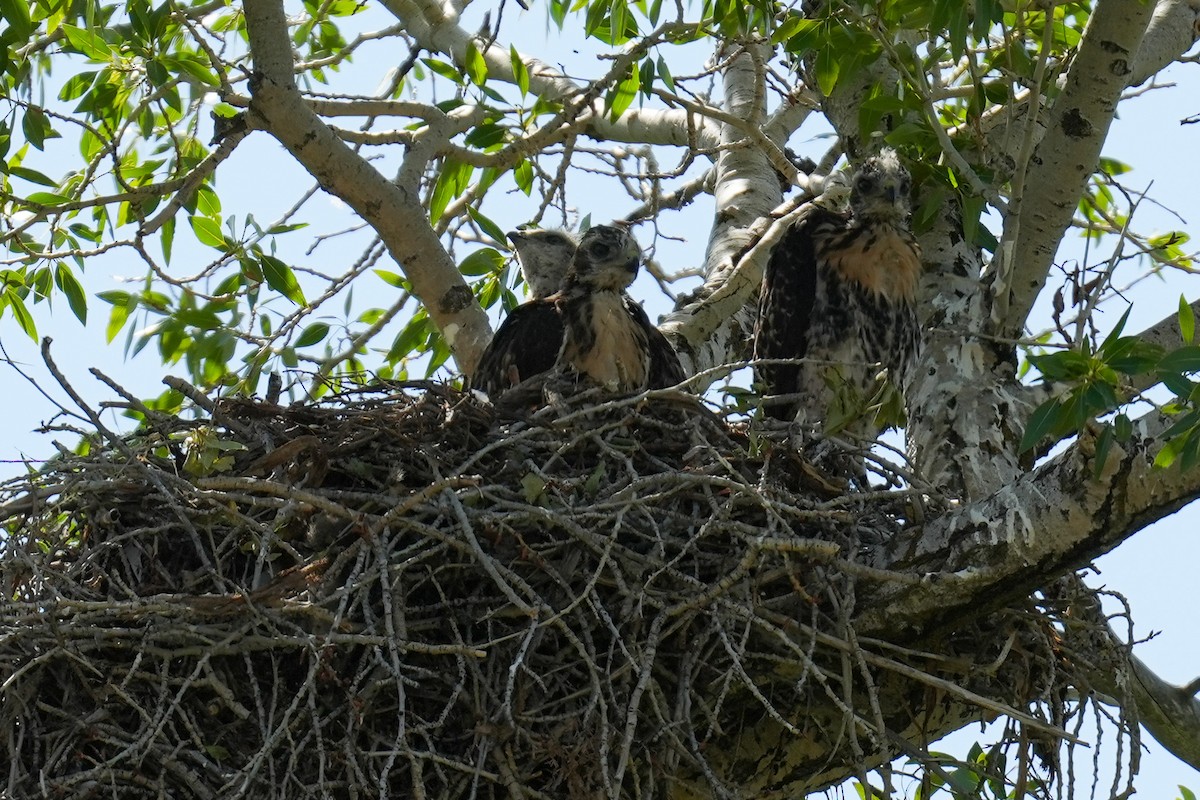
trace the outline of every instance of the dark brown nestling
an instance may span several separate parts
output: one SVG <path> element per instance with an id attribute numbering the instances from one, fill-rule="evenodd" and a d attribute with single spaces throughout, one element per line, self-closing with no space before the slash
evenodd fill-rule
<path id="1" fill-rule="evenodd" d="M 784 235 L 770 256 L 764 275 L 755 340 L 755 359 L 809 359 L 797 364 L 756 366 L 756 376 L 764 395 L 791 395 L 790 400 L 765 404 L 765 411 L 776 418 L 822 424 L 826 429 L 844 427 L 854 415 L 857 400 L 859 417 L 867 400 L 876 397 L 880 388 L 878 364 L 882 364 L 892 385 L 901 390 L 919 352 L 921 336 L 914 303 L 922 263 L 919 247 L 909 228 L 911 179 L 893 150 L 887 149 L 864 163 L 851 178 L 848 214 L 812 204 Z M 868 419 L 855 426 L 871 438 L 879 431 Z"/>
<path id="2" fill-rule="evenodd" d="M 509 313 L 485 350 L 469 383 L 470 388 L 484 391 L 494 402 L 517 384 L 553 369 L 560 350 L 563 337 L 563 327 L 558 308 L 549 297 L 559 291 L 573 260 L 577 247 L 575 235 L 565 231 L 548 229 L 526 229 L 507 233 L 513 246 L 532 298 Z"/>

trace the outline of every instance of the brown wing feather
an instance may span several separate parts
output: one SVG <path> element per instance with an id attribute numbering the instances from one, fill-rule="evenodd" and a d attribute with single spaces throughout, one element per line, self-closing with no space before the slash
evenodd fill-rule
<path id="1" fill-rule="evenodd" d="M 787 231 L 772 251 L 765 269 L 754 341 L 754 359 L 802 359 L 807 353 L 817 281 L 819 240 L 846 227 L 846 217 L 817 206 L 810 206 Z M 796 394 L 800 388 L 801 364 L 761 364 L 754 368 L 762 393 L 770 395 Z M 765 406 L 766 412 L 778 419 L 792 420 L 799 409 L 796 402 L 781 402 Z"/>
<path id="2" fill-rule="evenodd" d="M 677 385 L 687 377 L 679 360 L 678 355 L 665 336 L 652 324 L 642 306 L 626 294 L 624 298 L 625 307 L 630 315 L 646 332 L 649 361 L 648 388 L 655 389 L 668 387 Z"/>
<path id="3" fill-rule="evenodd" d="M 546 298 L 525 303 L 514 309 L 506 318 L 483 353 L 475 374 L 470 381 L 470 388 L 484 391 L 494 400 L 518 383 L 553 368 L 564 336 L 563 322 L 553 299 Z"/>

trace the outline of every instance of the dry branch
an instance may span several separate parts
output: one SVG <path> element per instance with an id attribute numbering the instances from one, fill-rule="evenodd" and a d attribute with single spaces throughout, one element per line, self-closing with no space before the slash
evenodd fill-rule
<path id="1" fill-rule="evenodd" d="M 1044 702 L 1071 673 L 1058 659 L 1047 621 L 1029 601 L 973 621 L 917 650 L 854 637 L 856 583 L 908 579 L 858 563 L 879 541 L 912 535 L 912 491 L 813 495 L 795 461 L 776 453 L 766 474 L 746 435 L 674 390 L 591 405 L 589 400 L 511 418 L 442 386 L 421 391 L 362 392 L 309 407 L 223 400 L 200 422 L 156 416 L 136 434 L 51 463 L 38 474 L 0 487 L 0 519 L 6 530 L 0 576 L 10 598 L 0 617 L 0 736 L 12 766 L 7 789 L 15 796 L 321 797 L 325 796 L 552 797 L 782 796 L 826 786 L 906 752 L 922 752 L 941 732 L 1000 713 L 1064 737 Z"/>

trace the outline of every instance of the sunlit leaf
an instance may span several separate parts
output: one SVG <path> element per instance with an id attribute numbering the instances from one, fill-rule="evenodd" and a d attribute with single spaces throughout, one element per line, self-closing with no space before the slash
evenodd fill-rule
<path id="1" fill-rule="evenodd" d="M 87 318 L 87 301 L 84 289 L 70 268 L 64 263 L 58 263 L 55 268 L 55 283 L 64 294 L 73 313 L 81 323 L 86 324 Z"/>
<path id="2" fill-rule="evenodd" d="M 607 94 L 606 99 L 610 119 L 614 120 L 618 119 L 630 105 L 637 94 L 640 86 L 640 76 L 636 63 L 629 68 L 624 78 Z"/>
<path id="3" fill-rule="evenodd" d="M 260 258 L 264 278 L 268 286 L 282 294 L 297 305 L 303 306 L 307 305 L 305 298 L 297 279 L 292 269 L 279 259 L 269 255 L 264 254 Z"/>
<path id="4" fill-rule="evenodd" d="M 1191 306 L 1181 294 L 1177 316 L 1180 330 L 1183 341 L 1188 344 L 1192 343 L 1194 337 L 1195 327 L 1195 319 L 1193 310 Z"/>
<path id="5" fill-rule="evenodd" d="M 468 77 L 478 86 L 482 86 L 486 81 L 488 74 L 487 66 L 482 54 L 473 41 L 467 43 L 467 46 L 464 59 L 464 64 Z"/>
<path id="6" fill-rule="evenodd" d="M 322 322 L 317 322 L 307 326 L 301 333 L 293 345 L 297 348 L 307 347 L 316 344 L 325 339 L 330 330 L 330 326 Z"/>
<path id="7" fill-rule="evenodd" d="M 23 0 L 0 0 L 0 13 L 8 30 L 8 36 L 13 40 L 27 39 L 32 33 L 34 28 L 30 12 L 30 4 Z"/>
<path id="8" fill-rule="evenodd" d="M 530 195 L 533 187 L 534 172 L 530 161 L 526 159 L 521 162 L 514 170 L 514 179 L 518 187 L 525 195 Z"/>
<path id="9" fill-rule="evenodd" d="M 467 207 L 468 214 L 473 221 L 477 224 L 484 233 L 491 237 L 497 242 L 502 243 L 506 242 L 507 238 L 504 231 L 493 221 L 476 208 L 472 207 Z"/>
<path id="10" fill-rule="evenodd" d="M 80 53 L 95 61 L 108 61 L 112 55 L 108 45 L 96 31 L 89 29 L 83 29 L 65 23 L 61 28 L 70 47 Z"/>
<path id="11" fill-rule="evenodd" d="M 529 92 L 529 72 L 523 60 L 514 46 L 510 46 L 510 61 L 514 79 L 523 98 Z"/>
<path id="12" fill-rule="evenodd" d="M 189 217 L 190 224 L 198 240 L 204 245 L 218 249 L 225 249 L 225 239 L 218 220 L 208 217 L 194 215 Z"/>
<path id="13" fill-rule="evenodd" d="M 12 287 L 6 288 L 0 301 L 0 311 L 6 308 L 11 310 L 18 325 L 35 343 L 38 339 L 36 326 L 33 319 L 25 305 L 24 301 Z"/>
<path id="14" fill-rule="evenodd" d="M 431 58 L 422 58 L 421 61 L 429 67 L 434 72 L 458 84 L 464 83 L 462 77 L 454 67 L 443 61 Z"/>
<path id="15" fill-rule="evenodd" d="M 460 272 L 465 275 L 472 276 L 488 275 L 499 271 L 503 266 L 505 260 L 503 254 L 492 248 L 481 248 L 468 255 L 459 266 Z"/>

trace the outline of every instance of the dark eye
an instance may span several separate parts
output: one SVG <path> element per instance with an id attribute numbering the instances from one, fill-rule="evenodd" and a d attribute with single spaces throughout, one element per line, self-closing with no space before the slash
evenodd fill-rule
<path id="1" fill-rule="evenodd" d="M 906 177 L 901 179 L 899 186 L 900 192 L 905 195 L 909 193 L 911 188 L 911 182 L 909 178 Z"/>
<path id="2" fill-rule="evenodd" d="M 609 257 L 613 249 L 607 244 L 597 242 L 592 244 L 590 251 L 592 256 L 598 259 L 605 259 Z"/>
<path id="3" fill-rule="evenodd" d="M 864 175 L 859 177 L 856 183 L 856 188 L 861 192 L 869 192 L 874 186 L 875 182 L 873 178 L 866 175 Z"/>

